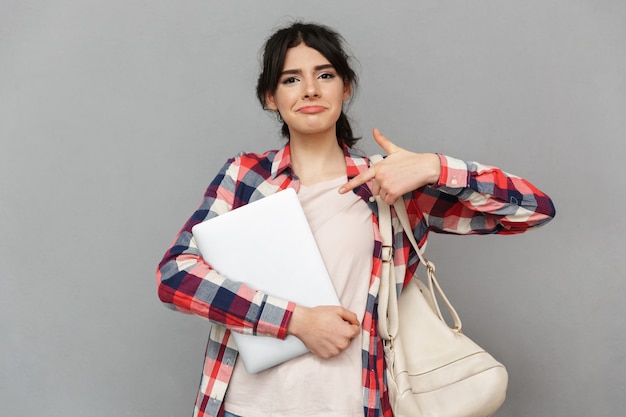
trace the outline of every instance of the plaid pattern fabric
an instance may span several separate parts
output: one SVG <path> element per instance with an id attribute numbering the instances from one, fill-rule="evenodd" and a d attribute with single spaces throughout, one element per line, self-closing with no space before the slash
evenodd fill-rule
<path id="1" fill-rule="evenodd" d="M 299 183 L 291 170 L 289 143 L 281 149 L 260 154 L 241 154 L 227 161 L 207 190 L 199 207 L 183 227 L 160 263 L 157 272 L 159 298 L 170 308 L 206 318 L 217 324 L 212 327 L 206 351 L 203 373 L 194 411 L 194 417 L 223 416 L 223 402 L 238 351 L 230 336 L 230 331 L 284 338 L 295 306 L 289 301 L 250 289 L 244 284 L 226 279 L 214 271 L 201 257 L 191 233 L 192 227 L 198 223 L 289 187 L 299 189 Z M 462 234 L 519 233 L 548 221 L 556 214 L 551 200 L 526 180 L 506 173 L 496 168 L 439 155 L 442 169 L 438 183 L 407 194 L 404 198 L 416 240 L 424 246 L 429 231 Z M 377 332 L 377 294 L 380 281 L 382 245 L 378 228 L 377 210 L 368 185 L 364 184 L 354 190 L 371 208 L 375 242 L 372 271 L 365 315 L 362 322 L 364 417 L 392 416 L 385 381 L 385 367 L 382 344 Z M 419 261 L 394 217 L 395 266 L 399 289 L 410 279 L 417 268 Z M 346 147 L 345 156 L 348 178 L 352 178 L 369 168 L 369 160 Z"/>

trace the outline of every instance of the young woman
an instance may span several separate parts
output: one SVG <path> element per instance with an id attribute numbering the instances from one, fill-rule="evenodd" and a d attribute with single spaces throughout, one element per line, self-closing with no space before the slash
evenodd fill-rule
<path id="1" fill-rule="evenodd" d="M 228 160 L 206 191 L 200 207 L 185 224 L 161 262 L 157 271 L 159 299 L 174 309 L 202 316 L 213 322 L 206 353 L 202 379 L 195 406 L 194 416 L 309 416 L 346 417 L 391 415 L 384 379 L 385 368 L 382 345 L 377 333 L 376 300 L 381 270 L 381 246 L 376 207 L 372 195 L 380 195 L 388 204 L 403 198 L 417 242 L 424 245 L 429 231 L 460 234 L 520 233 L 549 221 L 555 213 L 551 200 L 529 182 L 495 168 L 442 155 L 413 153 L 397 146 L 375 129 L 374 138 L 388 156 L 371 168 L 368 159 L 352 150 L 356 139 L 342 107 L 356 89 L 357 79 L 337 33 L 329 28 L 314 24 L 296 23 L 274 33 L 265 44 L 262 72 L 258 78 L 257 95 L 264 108 L 277 114 L 288 142 L 280 149 L 260 154 L 243 154 Z M 220 276 L 200 255 L 190 230 L 198 223 L 286 188 L 295 188 L 343 306 L 303 307 Z M 232 331 L 279 338 L 292 334 L 302 340 L 312 352 L 255 375 L 249 375 L 237 360 L 237 348 L 230 336 Z M 398 279 L 408 282 L 419 263 L 402 231 L 395 233 L 395 263 L 406 267 L 406 273 Z"/>

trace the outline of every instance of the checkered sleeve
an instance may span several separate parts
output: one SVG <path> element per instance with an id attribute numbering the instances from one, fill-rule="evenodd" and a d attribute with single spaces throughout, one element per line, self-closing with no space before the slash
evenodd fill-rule
<path id="1" fill-rule="evenodd" d="M 228 160 L 208 188 L 200 205 L 183 227 L 159 264 L 157 272 L 158 296 L 164 304 L 174 310 L 197 315 L 223 325 L 230 330 L 250 334 L 260 334 L 283 338 L 287 336 L 287 325 L 295 307 L 294 303 L 254 290 L 242 283 L 227 279 L 219 274 L 202 258 L 192 234 L 192 227 L 198 223 L 226 212 L 232 209 L 237 187 L 245 185 L 240 177 L 240 157 Z"/>
<path id="2" fill-rule="evenodd" d="M 476 162 L 467 162 L 440 154 L 441 174 L 438 182 L 432 186 L 424 187 L 409 206 L 409 211 L 420 212 L 429 229 L 439 232 L 461 234 L 485 234 L 494 233 L 507 234 L 520 233 L 548 222 L 555 216 L 555 209 L 552 200 L 527 180 L 505 172 L 495 167 L 480 164 Z"/>

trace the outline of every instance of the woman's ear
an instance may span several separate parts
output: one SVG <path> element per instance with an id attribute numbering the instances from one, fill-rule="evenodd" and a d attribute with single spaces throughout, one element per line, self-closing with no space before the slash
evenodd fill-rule
<path id="1" fill-rule="evenodd" d="M 344 82 L 344 88 L 343 101 L 347 101 L 351 96 L 352 92 L 352 84 L 349 82 Z"/>
<path id="2" fill-rule="evenodd" d="M 278 109 L 275 102 L 274 97 L 271 93 L 267 92 L 266 91 L 265 97 L 266 105 L 267 109 L 275 111 L 279 110 Z"/>

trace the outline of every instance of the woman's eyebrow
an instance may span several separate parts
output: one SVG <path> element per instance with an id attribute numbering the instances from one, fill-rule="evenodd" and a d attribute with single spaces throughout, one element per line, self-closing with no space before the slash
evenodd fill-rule
<path id="1" fill-rule="evenodd" d="M 302 73 L 302 69 L 289 69 L 281 72 L 281 75 L 297 75 Z M 326 69 L 330 69 L 334 68 L 332 64 L 322 64 L 324 65 L 319 65 L 314 67 L 314 71 L 318 71 Z"/>

